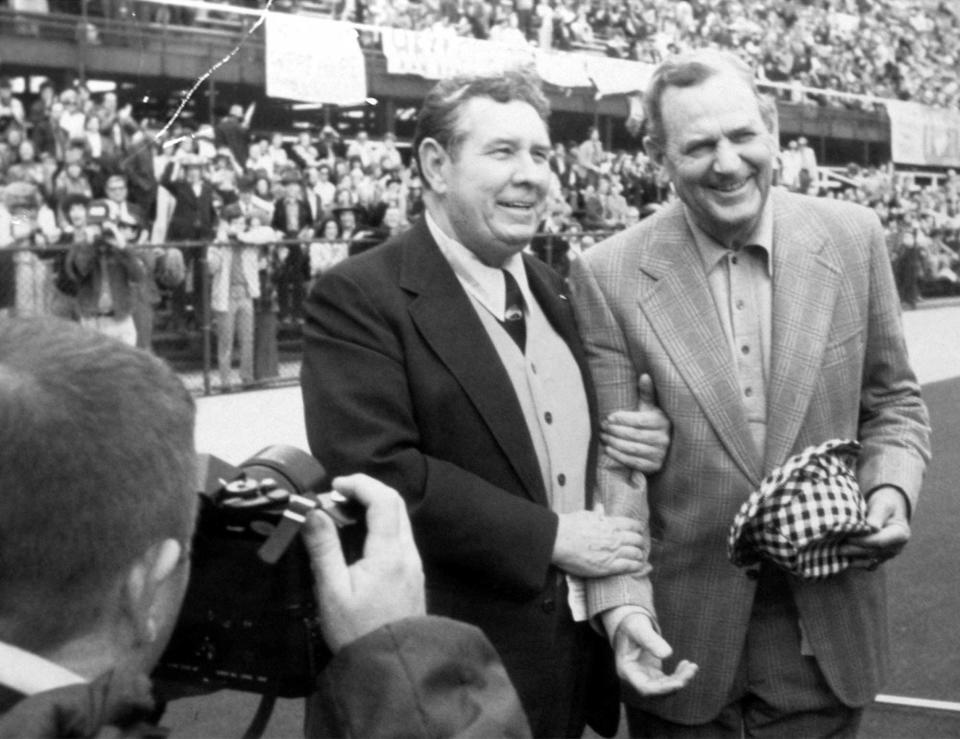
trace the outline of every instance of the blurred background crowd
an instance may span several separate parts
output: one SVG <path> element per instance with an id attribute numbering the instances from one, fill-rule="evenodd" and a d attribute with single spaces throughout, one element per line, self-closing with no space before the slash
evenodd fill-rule
<path id="1" fill-rule="evenodd" d="M 155 330 L 186 334 L 214 323 L 221 347 L 241 344 L 240 381 L 245 384 L 276 373 L 276 333 L 300 323 L 300 303 L 316 274 L 405 228 L 422 213 L 422 184 L 407 143 L 386 132 L 361 130 L 347 140 L 331 125 L 291 131 L 252 130 L 253 106 L 236 100 L 212 123 L 153 120 L 136 115 L 133 98 L 121 101 L 115 91 L 93 94 L 81 83 L 60 87 L 48 80 L 31 99 L 21 100 L 8 78 L 0 78 L 0 314 L 57 313 L 80 320 L 123 324 L 122 335 L 148 348 L 153 346 Z M 497 2 L 490 0 L 350 0 L 331 9 L 333 16 L 372 24 L 435 29 L 493 39 L 510 34 L 522 42 L 567 49 L 600 44 L 603 52 L 651 62 L 694 45 L 715 44 L 737 48 L 769 79 L 956 107 L 960 101 L 960 32 L 957 15 L 946 3 L 917 5 L 887 0 L 557 0 Z M 914 307 L 923 294 L 956 291 L 960 242 L 960 178 L 953 169 L 925 186 L 887 166 L 851 162 L 843 171 L 823 169 L 805 138 L 782 140 L 778 184 L 812 196 L 851 199 L 876 210 L 888 231 L 890 250 L 905 306 Z M 643 153 L 639 138 L 631 149 L 608 150 L 594 127 L 582 141 L 555 136 L 550 204 L 533 251 L 563 274 L 578 254 L 604 236 L 648 216 L 673 195 L 661 172 Z M 190 23 L 207 11 L 114 0 L 94 5 L 103 16 L 136 12 L 176 14 L 172 21 Z M 75 12 L 77 3 L 49 0 L 7 0 L 12 8 Z M 221 354 L 221 387 L 233 386 L 230 353 Z M 274 9 L 295 11 L 304 3 L 276 1 Z M 104 233 L 103 221 L 121 226 Z"/>
<path id="2" fill-rule="evenodd" d="M 532 44 L 541 48 L 594 53 L 655 64 L 671 54 L 697 47 L 714 46 L 733 49 L 758 70 L 762 79 L 794 85 L 796 89 L 789 94 L 795 102 L 854 107 L 865 103 L 812 93 L 807 88 L 898 99 L 951 108 L 960 107 L 960 12 L 955 2 L 944 0 L 273 0 L 271 10 L 319 13 L 357 23 L 466 36 L 509 44 Z M 186 24 L 207 19 L 209 11 L 155 6 L 130 0 L 89 0 L 93 8 L 110 17 L 127 17 L 133 14 L 156 21 Z M 76 0 L 7 0 L 11 4 L 64 12 L 78 12 Z M 265 7 L 267 0 L 233 0 L 233 4 L 249 8 Z"/>

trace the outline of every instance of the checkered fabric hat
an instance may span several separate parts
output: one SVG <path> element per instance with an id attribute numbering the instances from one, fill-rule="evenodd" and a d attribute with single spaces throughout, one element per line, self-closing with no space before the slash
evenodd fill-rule
<path id="1" fill-rule="evenodd" d="M 810 446 L 768 474 L 736 515 L 728 537 L 728 556 L 735 565 L 745 567 L 766 559 L 791 573 L 806 579 L 822 579 L 840 572 L 850 566 L 850 559 L 838 554 L 838 546 L 849 536 L 868 534 L 873 530 L 866 520 L 866 506 L 855 476 L 855 461 L 861 447 L 857 441 L 834 439 L 817 446 Z"/>

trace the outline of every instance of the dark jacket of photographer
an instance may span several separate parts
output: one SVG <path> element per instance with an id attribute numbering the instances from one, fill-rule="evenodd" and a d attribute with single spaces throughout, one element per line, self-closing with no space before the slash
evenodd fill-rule
<path id="1" fill-rule="evenodd" d="M 134 249 L 118 247 L 101 236 L 91 242 L 74 244 L 67 252 L 64 266 L 67 274 L 77 285 L 77 303 L 80 316 L 87 317 L 110 315 L 124 317 L 132 312 L 136 295 L 136 285 L 145 279 L 144 265 Z"/>
<path id="2" fill-rule="evenodd" d="M 530 730 L 516 694 L 494 648 L 477 628 L 444 618 L 426 616 L 392 622 L 360 638 L 341 650 L 318 678 L 318 711 L 311 716 L 306 736 L 349 737 L 398 736 L 413 737 L 468 736 L 530 737 Z M 0 739 L 71 737 L 163 737 L 166 731 L 150 722 L 155 713 L 148 679 L 143 675 L 120 667 L 89 683 L 46 691 L 27 698 L 0 683 Z"/>

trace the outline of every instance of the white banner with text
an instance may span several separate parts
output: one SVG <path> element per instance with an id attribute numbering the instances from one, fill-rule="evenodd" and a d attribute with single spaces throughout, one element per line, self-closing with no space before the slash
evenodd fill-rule
<path id="1" fill-rule="evenodd" d="M 895 164 L 928 165 L 960 167 L 960 111 L 935 108 L 916 103 L 886 100 L 885 105 L 890 119 L 891 129 L 891 156 Z"/>
<path id="2" fill-rule="evenodd" d="M 357 32 L 351 24 L 300 15 L 270 12 L 266 17 L 266 94 L 271 97 L 345 106 L 363 104 L 367 97 L 367 85 L 364 55 L 358 41 Z"/>

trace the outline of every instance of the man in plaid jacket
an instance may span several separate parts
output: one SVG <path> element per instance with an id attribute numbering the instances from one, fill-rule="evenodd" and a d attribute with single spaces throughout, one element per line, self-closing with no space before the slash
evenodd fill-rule
<path id="1" fill-rule="evenodd" d="M 652 217 L 593 248 L 573 264 L 571 276 L 580 326 L 603 413 L 635 403 L 641 374 L 652 376 L 659 404 L 672 421 L 673 439 L 663 469 L 646 480 L 606 459 L 599 464 L 599 495 L 609 514 L 637 516 L 648 525 L 651 548 L 647 573 L 592 581 L 589 592 L 591 614 L 600 616 L 617 653 L 618 669 L 628 687 L 627 716 L 634 736 L 852 735 L 864 708 L 878 692 L 887 664 L 884 571 L 876 566 L 899 552 L 910 537 L 909 520 L 929 457 L 929 420 L 907 357 L 896 294 L 879 220 L 866 208 L 770 189 L 776 148 L 776 109 L 758 96 L 751 71 L 733 57 L 702 51 L 666 60 L 652 77 L 645 101 L 649 134 L 644 145 L 669 176 L 679 198 Z M 747 571 L 732 566 L 725 554 L 725 539 L 736 512 L 766 474 L 801 449 L 834 438 L 856 439 L 864 446 L 856 472 L 874 532 L 843 545 L 856 566 L 821 581 L 803 581 L 767 565 Z M 674 694 L 652 697 L 650 687 L 689 676 L 696 667 L 700 668 L 687 687 Z"/>

